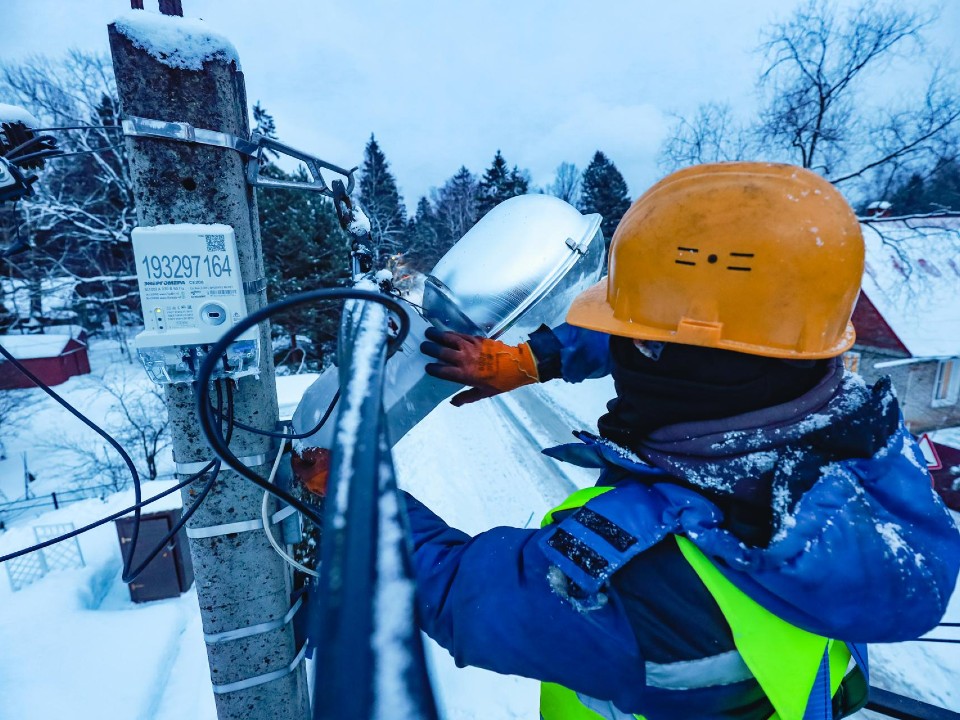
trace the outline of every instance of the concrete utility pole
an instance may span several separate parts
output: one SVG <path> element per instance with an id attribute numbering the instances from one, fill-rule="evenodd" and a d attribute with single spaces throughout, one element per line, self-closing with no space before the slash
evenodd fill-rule
<path id="1" fill-rule="evenodd" d="M 305 720 L 310 710 L 302 662 L 290 669 L 298 655 L 291 624 L 283 621 L 290 608 L 290 573 L 260 530 L 248 527 L 260 519 L 261 490 L 229 469 L 223 469 L 208 497 L 189 523 L 190 547 L 219 720 Z M 266 304 L 263 263 L 255 197 L 245 178 L 243 157 L 234 150 L 152 138 L 127 138 L 139 223 L 144 226 L 175 223 L 225 223 L 235 231 L 248 312 Z M 234 63 L 220 59 L 204 62 L 202 71 L 171 68 L 135 45 L 114 25 L 109 26 L 109 38 L 123 115 L 190 123 L 193 127 L 249 137 L 248 113 L 243 77 Z M 179 476 L 188 476 L 193 468 L 212 459 L 212 453 L 202 435 L 195 414 L 193 387 L 187 383 L 165 386 Z M 261 376 L 241 378 L 234 397 L 236 419 L 259 428 L 274 430 L 278 414 L 269 328 L 261 325 Z M 272 447 L 270 438 L 236 430 L 230 448 L 262 475 L 269 474 Z M 199 488 L 191 486 L 183 491 L 184 505 L 190 504 Z M 234 523 L 248 523 L 247 527 L 218 527 Z"/>

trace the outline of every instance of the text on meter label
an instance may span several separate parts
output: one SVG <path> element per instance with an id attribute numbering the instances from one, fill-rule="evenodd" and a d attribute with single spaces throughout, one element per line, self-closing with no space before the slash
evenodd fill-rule
<path id="1" fill-rule="evenodd" d="M 140 262 L 144 267 L 146 279 L 176 279 L 211 278 L 232 277 L 232 269 L 229 254 L 205 254 L 203 255 L 144 255 Z"/>

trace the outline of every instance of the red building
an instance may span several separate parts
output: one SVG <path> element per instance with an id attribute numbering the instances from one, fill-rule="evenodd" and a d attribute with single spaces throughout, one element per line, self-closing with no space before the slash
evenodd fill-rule
<path id="1" fill-rule="evenodd" d="M 960 511 L 960 450 L 949 445 L 932 442 L 933 449 L 937 454 L 937 458 L 940 462 L 940 468 L 931 469 L 931 473 L 934 483 L 934 487 L 950 508 Z"/>
<path id="2" fill-rule="evenodd" d="M 90 367 L 86 344 L 80 339 L 65 335 L 31 334 L 33 335 L 10 335 L 0 336 L 0 344 L 32 373 L 49 386 L 61 384 L 73 376 L 90 373 Z M 5 358 L 0 355 L 0 390 L 34 387 L 33 383 Z"/>
<path id="3" fill-rule="evenodd" d="M 892 378 L 908 428 L 915 434 L 960 426 L 960 232 L 960 214 L 867 220 L 862 223 L 866 254 L 862 292 L 852 318 L 857 334 L 856 344 L 845 358 L 848 366 L 872 383 L 885 374 Z"/>

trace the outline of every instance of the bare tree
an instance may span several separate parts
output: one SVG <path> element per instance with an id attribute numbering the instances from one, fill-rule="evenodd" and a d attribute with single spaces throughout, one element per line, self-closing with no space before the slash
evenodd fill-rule
<path id="1" fill-rule="evenodd" d="M 553 182 L 545 188 L 546 193 L 562 199 L 575 207 L 579 204 L 582 179 L 582 174 L 574 163 L 562 162 L 557 168 Z"/>
<path id="2" fill-rule="evenodd" d="M 918 93 L 902 92 L 892 101 L 885 94 L 881 76 L 899 60 L 915 64 L 924 51 L 923 32 L 936 18 L 910 10 L 908 5 L 867 0 L 842 17 L 829 0 L 806 0 L 788 19 L 770 25 L 759 50 L 765 60 L 759 83 L 761 107 L 757 120 L 744 127 L 733 121 L 728 107 L 710 102 L 702 106 L 694 119 L 680 118 L 661 154 L 661 163 L 670 169 L 695 162 L 751 158 L 791 162 L 817 171 L 835 183 L 882 187 L 909 172 L 928 171 L 956 157 L 960 124 L 960 95 L 948 72 L 932 67 L 927 84 Z"/>
<path id="3" fill-rule="evenodd" d="M 77 288 L 78 310 L 99 319 L 109 317 L 115 324 L 123 307 L 129 307 L 136 295 L 129 236 L 136 222 L 133 195 L 119 123 L 119 107 L 111 64 L 102 56 L 73 50 L 61 59 L 33 57 L 19 63 L 0 65 L 0 95 L 30 110 L 45 127 L 76 127 L 80 129 L 54 131 L 59 148 L 70 155 L 45 161 L 33 196 L 22 200 L 12 218 L 7 212 L 5 235 L 21 237 L 20 252 L 4 256 L 7 272 L 32 286 L 32 315 L 41 315 L 41 279 L 56 276 L 71 280 Z"/>
<path id="4" fill-rule="evenodd" d="M 700 105 L 694 118 L 690 120 L 678 115 L 673 131 L 661 149 L 659 163 L 668 170 L 674 170 L 684 166 L 703 163 L 739 160 L 749 157 L 754 150 L 751 146 L 750 130 L 736 120 L 729 105 L 711 102 Z"/>
<path id="5" fill-rule="evenodd" d="M 140 374 L 129 374 L 120 366 L 120 373 L 109 379 L 100 379 L 96 389 L 97 393 L 108 398 L 110 403 L 102 424 L 117 440 L 132 457 L 142 478 L 146 480 L 155 480 L 159 475 L 158 460 L 162 452 L 170 446 L 169 422 L 163 394 L 159 387 L 145 382 Z M 128 485 L 130 478 L 126 465 L 114 450 L 104 443 L 92 442 L 88 436 L 78 437 L 54 437 L 45 446 L 52 451 L 67 453 L 71 460 L 65 464 L 77 485 L 110 485 L 121 491 Z"/>
<path id="6" fill-rule="evenodd" d="M 789 150 L 792 161 L 815 170 L 840 183 L 856 178 L 871 170 L 929 150 L 940 135 L 957 126 L 960 110 L 955 89 L 947 86 L 943 73 L 934 70 L 924 96 L 907 98 L 902 109 L 890 110 L 867 106 L 862 84 L 909 51 L 922 51 L 922 32 L 935 18 L 908 10 L 902 5 L 881 5 L 874 1 L 864 3 L 840 20 L 831 5 L 824 0 L 808 0 L 786 21 L 772 26 L 762 47 L 768 64 L 761 76 L 761 87 L 770 95 L 757 131 L 761 140 Z"/>
<path id="7" fill-rule="evenodd" d="M 117 379 L 103 384 L 104 391 L 113 398 L 114 402 L 111 412 L 117 420 L 118 439 L 128 451 L 133 448 L 138 459 L 142 461 L 145 471 L 142 476 L 152 481 L 158 477 L 157 461 L 159 456 L 170 444 L 169 421 L 163 392 L 157 385 L 131 382 L 129 377 L 124 374 Z"/>
<path id="8" fill-rule="evenodd" d="M 25 390 L 0 390 L 0 460 L 6 459 L 6 449 L 3 442 L 5 437 L 9 437 L 18 420 L 22 418 L 31 403 L 31 394 Z"/>

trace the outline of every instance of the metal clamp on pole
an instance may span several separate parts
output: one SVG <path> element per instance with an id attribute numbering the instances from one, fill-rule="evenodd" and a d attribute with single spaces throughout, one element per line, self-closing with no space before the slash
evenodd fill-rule
<path id="1" fill-rule="evenodd" d="M 209 466 L 210 461 L 199 461 L 195 462 L 176 462 L 176 474 L 181 475 L 192 475 L 200 472 Z M 248 467 L 254 467 L 265 464 L 268 460 L 267 454 L 261 454 L 238 457 L 238 460 Z"/>
<path id="2" fill-rule="evenodd" d="M 305 642 L 294 659 L 289 665 L 276 671 L 252 677 L 247 679 L 220 685 L 214 684 L 212 687 L 214 693 L 219 694 L 223 694 L 243 690 L 263 684 L 284 677 L 293 672 L 303 659 L 305 655 L 307 647 Z"/>
<path id="3" fill-rule="evenodd" d="M 301 595 L 286 614 L 281 618 L 275 620 L 254 625 L 218 633 L 204 633 L 204 639 L 207 644 L 215 644 L 249 637 L 278 629 L 288 624 L 303 605 L 303 596 Z"/>
<path id="4" fill-rule="evenodd" d="M 250 157 L 257 157 L 259 149 L 257 143 L 228 133 L 197 128 L 185 122 L 166 121 L 132 116 L 128 116 L 122 120 L 124 135 L 128 137 L 155 138 L 219 147 L 233 150 Z"/>
<path id="5" fill-rule="evenodd" d="M 264 525 L 261 519 L 248 520 L 197 528 L 186 527 L 187 538 L 208 538 L 263 529 Z M 273 514 L 270 519 L 272 524 L 277 524 L 296 512 L 295 507 L 288 506 Z"/>

